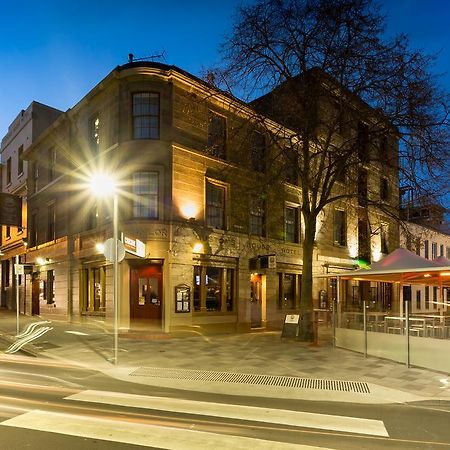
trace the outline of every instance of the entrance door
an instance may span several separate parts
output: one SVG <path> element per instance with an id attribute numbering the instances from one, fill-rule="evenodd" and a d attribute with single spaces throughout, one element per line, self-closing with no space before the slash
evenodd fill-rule
<path id="1" fill-rule="evenodd" d="M 261 327 L 262 323 L 262 276 L 258 274 L 251 274 L 251 290 L 250 294 L 251 310 L 251 327 L 254 328 Z"/>
<path id="2" fill-rule="evenodd" d="M 160 265 L 150 265 L 130 269 L 130 323 L 132 328 L 141 327 L 148 329 L 156 329 L 161 330 L 162 322 L 162 270 Z"/>
<path id="3" fill-rule="evenodd" d="M 40 281 L 38 277 L 32 276 L 32 315 L 39 315 L 40 311 L 39 305 L 40 299 Z"/>

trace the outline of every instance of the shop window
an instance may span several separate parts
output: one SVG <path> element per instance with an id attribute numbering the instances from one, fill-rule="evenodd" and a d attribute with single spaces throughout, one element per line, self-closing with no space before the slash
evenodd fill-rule
<path id="1" fill-rule="evenodd" d="M 285 241 L 287 242 L 298 243 L 300 239 L 299 238 L 299 212 L 298 207 L 286 206 L 285 209 Z"/>
<path id="2" fill-rule="evenodd" d="M 159 183 L 159 174 L 156 172 L 137 172 L 133 174 L 133 192 L 134 196 L 133 216 L 136 218 L 158 219 L 158 205 Z"/>
<path id="3" fill-rule="evenodd" d="M 84 290 L 84 302 L 83 308 L 85 312 L 104 312 L 106 308 L 106 294 L 105 290 L 106 268 L 102 266 L 103 267 L 96 267 L 85 269 L 83 270 L 84 276 L 83 282 Z"/>
<path id="4" fill-rule="evenodd" d="M 295 309 L 297 304 L 296 299 L 300 293 L 301 279 L 300 275 L 285 273 L 279 273 L 279 288 L 278 309 L 286 309 L 288 310 Z"/>
<path id="5" fill-rule="evenodd" d="M 206 222 L 207 226 L 220 229 L 225 229 L 225 197 L 226 191 L 225 187 L 208 181 L 206 183 Z"/>
<path id="6" fill-rule="evenodd" d="M 208 124 L 208 133 L 207 150 L 209 154 L 218 158 L 225 159 L 226 157 L 226 118 L 217 114 L 212 111 L 209 111 Z"/>
<path id="7" fill-rule="evenodd" d="M 429 309 L 430 305 L 430 297 L 429 286 L 426 286 L 425 289 L 425 309 Z"/>
<path id="8" fill-rule="evenodd" d="M 416 292 L 416 309 L 419 310 L 421 309 L 421 291 L 419 288 Z"/>
<path id="9" fill-rule="evenodd" d="M 265 136 L 261 133 L 257 132 L 253 132 L 251 136 L 251 166 L 252 170 L 262 173 L 265 173 L 266 169 L 266 147 Z"/>
<path id="10" fill-rule="evenodd" d="M 250 219 L 250 234 L 258 236 L 264 236 L 265 232 L 265 200 L 258 198 L 251 198 Z"/>
<path id="11" fill-rule="evenodd" d="M 48 270 L 47 273 L 47 281 L 45 285 L 45 298 L 47 302 L 47 304 L 53 304 L 55 300 L 55 294 L 54 287 L 55 289 L 54 276 L 54 271 L 52 270 Z"/>
<path id="12" fill-rule="evenodd" d="M 143 92 L 133 94 L 132 98 L 133 106 L 132 112 L 133 120 L 133 139 L 159 139 L 160 135 L 160 98 L 159 93 Z"/>
<path id="13" fill-rule="evenodd" d="M 438 288 L 437 286 L 433 286 L 433 309 L 437 309 L 438 303 Z"/>
<path id="14" fill-rule="evenodd" d="M 334 242 L 336 245 L 345 246 L 346 244 L 346 229 L 347 231 L 346 222 L 346 215 L 345 211 L 339 210 L 334 210 Z"/>
<path id="15" fill-rule="evenodd" d="M 194 311 L 199 312 L 229 312 L 233 311 L 235 300 L 235 269 L 201 266 L 194 266 L 194 283 L 193 295 Z"/>

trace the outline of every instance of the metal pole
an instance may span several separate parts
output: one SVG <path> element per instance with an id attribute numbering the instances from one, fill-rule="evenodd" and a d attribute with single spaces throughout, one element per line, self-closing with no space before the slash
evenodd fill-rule
<path id="1" fill-rule="evenodd" d="M 16 291 L 15 289 L 16 297 L 16 334 L 17 336 L 20 332 L 19 313 L 20 309 L 19 290 L 19 278 L 18 269 L 19 261 L 19 257 L 17 254 L 15 257 L 15 265 L 16 285 Z"/>
<path id="2" fill-rule="evenodd" d="M 363 300 L 363 320 L 364 340 L 364 356 L 367 357 L 367 318 L 366 313 L 367 315 L 366 308 L 366 300 Z"/>
<path id="3" fill-rule="evenodd" d="M 407 346 L 407 356 L 406 365 L 408 369 L 410 366 L 410 335 L 409 316 L 409 301 L 405 301 L 406 324 L 406 328 Z"/>
<path id="4" fill-rule="evenodd" d="M 116 192 L 114 192 L 113 201 L 113 231 L 114 247 L 113 270 L 113 277 L 114 291 L 113 295 L 114 311 L 114 364 L 118 364 L 118 335 L 119 313 L 119 287 L 118 244 L 118 196 Z"/>

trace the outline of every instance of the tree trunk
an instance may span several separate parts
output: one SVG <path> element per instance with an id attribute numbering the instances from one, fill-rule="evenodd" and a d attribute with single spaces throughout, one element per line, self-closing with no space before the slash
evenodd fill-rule
<path id="1" fill-rule="evenodd" d="M 301 289 L 300 312 L 300 325 L 299 340 L 311 342 L 315 339 L 313 304 L 312 292 L 313 274 L 313 255 L 315 239 L 316 220 L 315 218 L 305 221 L 305 235 L 303 243 L 303 256 L 302 279 Z"/>

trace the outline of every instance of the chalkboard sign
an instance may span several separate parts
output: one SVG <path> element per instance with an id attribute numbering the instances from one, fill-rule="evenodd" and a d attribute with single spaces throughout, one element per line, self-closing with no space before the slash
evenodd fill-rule
<path id="1" fill-rule="evenodd" d="M 282 331 L 281 338 L 294 338 L 298 337 L 299 331 L 299 323 L 300 315 L 296 314 L 289 314 L 291 315 L 286 315 L 285 318 Z"/>

